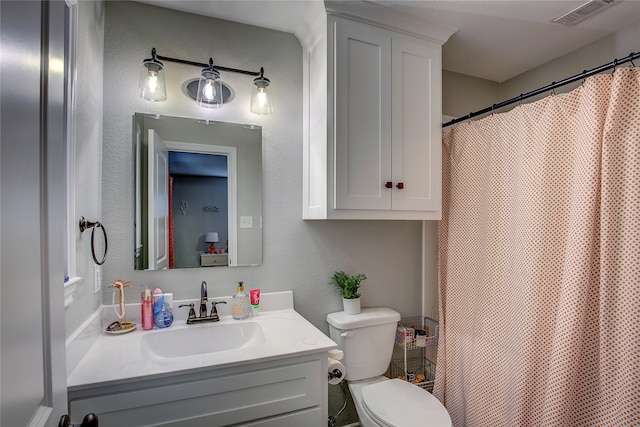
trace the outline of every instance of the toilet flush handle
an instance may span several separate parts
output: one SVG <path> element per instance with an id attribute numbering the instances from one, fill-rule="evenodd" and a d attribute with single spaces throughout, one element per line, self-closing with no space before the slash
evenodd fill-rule
<path id="1" fill-rule="evenodd" d="M 355 334 L 351 331 L 345 331 L 340 334 L 341 337 L 349 337 L 354 335 Z"/>

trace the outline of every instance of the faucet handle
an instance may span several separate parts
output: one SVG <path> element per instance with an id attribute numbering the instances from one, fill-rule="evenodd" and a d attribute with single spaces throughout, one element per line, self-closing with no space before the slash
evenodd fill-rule
<path id="1" fill-rule="evenodd" d="M 212 307 L 210 317 L 213 318 L 213 321 L 219 321 L 219 314 L 218 316 L 216 305 L 219 304 L 227 304 L 226 301 L 211 301 Z"/>
<path id="2" fill-rule="evenodd" d="M 179 305 L 179 308 L 186 307 L 190 307 L 189 313 L 188 315 L 188 319 L 195 319 L 196 317 L 196 315 L 194 307 L 194 303 L 189 303 L 191 304 L 183 304 Z"/>

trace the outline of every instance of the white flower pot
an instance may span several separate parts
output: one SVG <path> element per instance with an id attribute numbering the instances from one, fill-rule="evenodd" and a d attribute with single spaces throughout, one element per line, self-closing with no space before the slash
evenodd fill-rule
<path id="1" fill-rule="evenodd" d="M 353 315 L 358 314 L 361 312 L 361 305 L 360 298 L 350 299 L 343 298 L 343 308 L 345 313 Z"/>

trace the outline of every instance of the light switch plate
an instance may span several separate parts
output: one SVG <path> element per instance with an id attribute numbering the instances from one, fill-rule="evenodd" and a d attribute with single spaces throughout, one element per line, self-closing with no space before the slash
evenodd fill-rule
<path id="1" fill-rule="evenodd" d="M 244 229 L 253 228 L 253 217 L 251 216 L 240 216 L 240 228 L 246 228 Z"/>
<path id="2" fill-rule="evenodd" d="M 101 267 L 98 265 L 94 265 L 94 295 L 100 292 L 102 288 L 101 277 Z"/>

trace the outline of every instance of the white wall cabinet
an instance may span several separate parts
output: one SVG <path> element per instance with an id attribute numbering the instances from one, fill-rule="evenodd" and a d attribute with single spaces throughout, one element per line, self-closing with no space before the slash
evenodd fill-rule
<path id="1" fill-rule="evenodd" d="M 441 219 L 441 45 L 452 32 L 430 38 L 422 34 L 390 28 L 385 25 L 338 15 L 331 12 L 308 38 L 305 47 L 305 79 L 308 122 L 304 151 L 304 219 Z M 424 32 L 425 23 L 419 29 Z"/>

